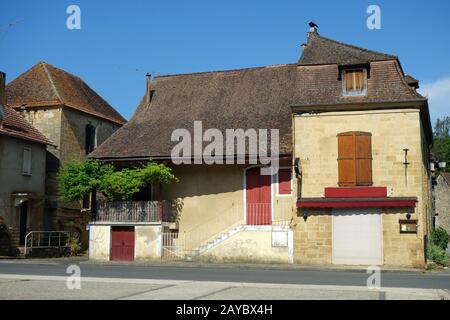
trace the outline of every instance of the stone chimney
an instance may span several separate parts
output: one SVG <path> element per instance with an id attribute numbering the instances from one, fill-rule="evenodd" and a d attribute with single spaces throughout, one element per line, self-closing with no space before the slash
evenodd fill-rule
<path id="1" fill-rule="evenodd" d="M 2 126 L 5 113 L 3 105 L 4 106 L 6 106 L 6 77 L 5 73 L 1 72 L 0 73 L 0 129 Z"/>
<path id="2" fill-rule="evenodd" d="M 150 103 L 151 97 L 151 77 L 150 73 L 147 73 L 146 76 L 146 102 L 149 103 Z"/>

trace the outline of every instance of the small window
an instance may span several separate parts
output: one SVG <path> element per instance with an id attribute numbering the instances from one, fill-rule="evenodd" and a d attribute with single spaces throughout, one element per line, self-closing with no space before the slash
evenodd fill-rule
<path id="1" fill-rule="evenodd" d="M 31 175 L 31 149 L 29 148 L 24 148 L 23 150 L 22 169 L 22 174 L 25 175 Z"/>
<path id="2" fill-rule="evenodd" d="M 92 152 L 96 147 L 97 146 L 96 127 L 93 126 L 88 124 L 85 129 L 85 153 L 88 154 Z"/>
<path id="3" fill-rule="evenodd" d="M 278 181 L 277 186 L 277 195 L 291 195 L 292 193 L 292 173 L 291 169 L 279 169 L 277 177 Z"/>
<path id="4" fill-rule="evenodd" d="M 367 83 L 366 78 L 367 78 L 365 69 L 355 69 L 351 70 L 343 70 L 343 76 L 342 74 L 343 84 L 343 96 L 360 96 L 366 94 L 366 89 Z"/>

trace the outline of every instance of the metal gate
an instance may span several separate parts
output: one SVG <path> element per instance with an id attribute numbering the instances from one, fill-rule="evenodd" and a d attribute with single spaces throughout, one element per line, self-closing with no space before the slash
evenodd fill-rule
<path id="1" fill-rule="evenodd" d="M 183 260 L 186 258 L 186 254 L 184 237 L 177 231 L 166 231 L 168 232 L 163 232 L 162 237 L 162 259 L 167 260 Z"/>

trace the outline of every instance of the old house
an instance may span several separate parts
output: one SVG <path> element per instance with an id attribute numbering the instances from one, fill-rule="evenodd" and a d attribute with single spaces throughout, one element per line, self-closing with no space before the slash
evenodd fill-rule
<path id="1" fill-rule="evenodd" d="M 13 109 L 7 105 L 5 90 L 5 74 L 0 72 L 0 218 L 8 229 L 11 239 L 6 243 L 0 241 L 0 250 L 7 254 L 10 246 L 17 247 L 24 244 L 26 233 L 31 230 L 42 230 L 44 226 L 45 176 L 46 160 L 46 147 L 53 148 L 53 143 L 23 118 Z"/>
<path id="2" fill-rule="evenodd" d="M 44 62 L 40 62 L 9 83 L 6 89 L 8 104 L 18 112 L 49 139 L 55 143 L 56 148 L 47 148 L 46 189 L 46 195 L 44 215 L 44 230 L 63 229 L 66 221 L 74 221 L 77 225 L 76 229 L 83 235 L 85 243 L 88 235 L 85 231 L 86 223 L 90 220 L 88 212 L 80 210 L 89 208 L 89 199 L 85 199 L 82 204 L 64 203 L 59 200 L 57 186 L 56 175 L 60 166 L 71 160 L 82 160 L 126 122 L 124 118 L 80 78 Z"/>
<path id="3" fill-rule="evenodd" d="M 441 172 L 437 178 L 434 188 L 435 207 L 436 219 L 436 227 L 442 227 L 450 234 L 450 172 Z"/>
<path id="4" fill-rule="evenodd" d="M 427 101 L 415 91 L 419 82 L 405 74 L 397 57 L 349 45 L 322 37 L 313 26 L 297 63 L 244 69 L 163 76 L 147 79 L 147 91 L 132 119 L 90 155 L 95 158 L 121 166 L 132 166 L 152 159 L 168 164 L 180 181 L 164 187 L 155 186 L 146 196 L 121 204 L 102 204 L 90 226 L 90 257 L 94 259 L 128 260 L 150 258 L 173 257 L 214 261 L 241 261 L 314 264 L 408 265 L 421 267 L 425 262 L 425 242 L 430 229 L 430 195 L 429 148 L 432 136 Z M 232 156 L 245 159 L 244 163 L 228 162 L 209 164 L 205 161 L 198 163 L 198 153 L 182 164 L 171 154 L 178 141 L 172 137 L 176 129 L 184 129 L 195 137 L 195 121 L 201 121 L 204 130 L 214 128 L 225 134 L 226 129 L 279 129 L 279 171 L 274 175 L 261 174 L 262 161 L 256 165 L 250 161 L 251 153 L 246 148 L 243 154 L 236 151 Z"/>

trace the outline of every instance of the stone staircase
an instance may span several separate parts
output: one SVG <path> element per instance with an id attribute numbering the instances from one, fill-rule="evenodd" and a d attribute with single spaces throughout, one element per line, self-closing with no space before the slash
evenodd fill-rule
<path id="1" fill-rule="evenodd" d="M 262 226 L 254 225 L 239 224 L 234 226 L 233 226 L 223 232 L 220 233 L 216 236 L 206 241 L 195 249 L 191 250 L 189 255 L 187 255 L 187 260 L 192 260 L 200 256 L 207 251 L 213 248 L 222 243 L 236 234 L 243 231 L 270 230 L 278 229 L 289 230 L 289 225 L 282 226 L 272 225 L 266 225 Z"/>

